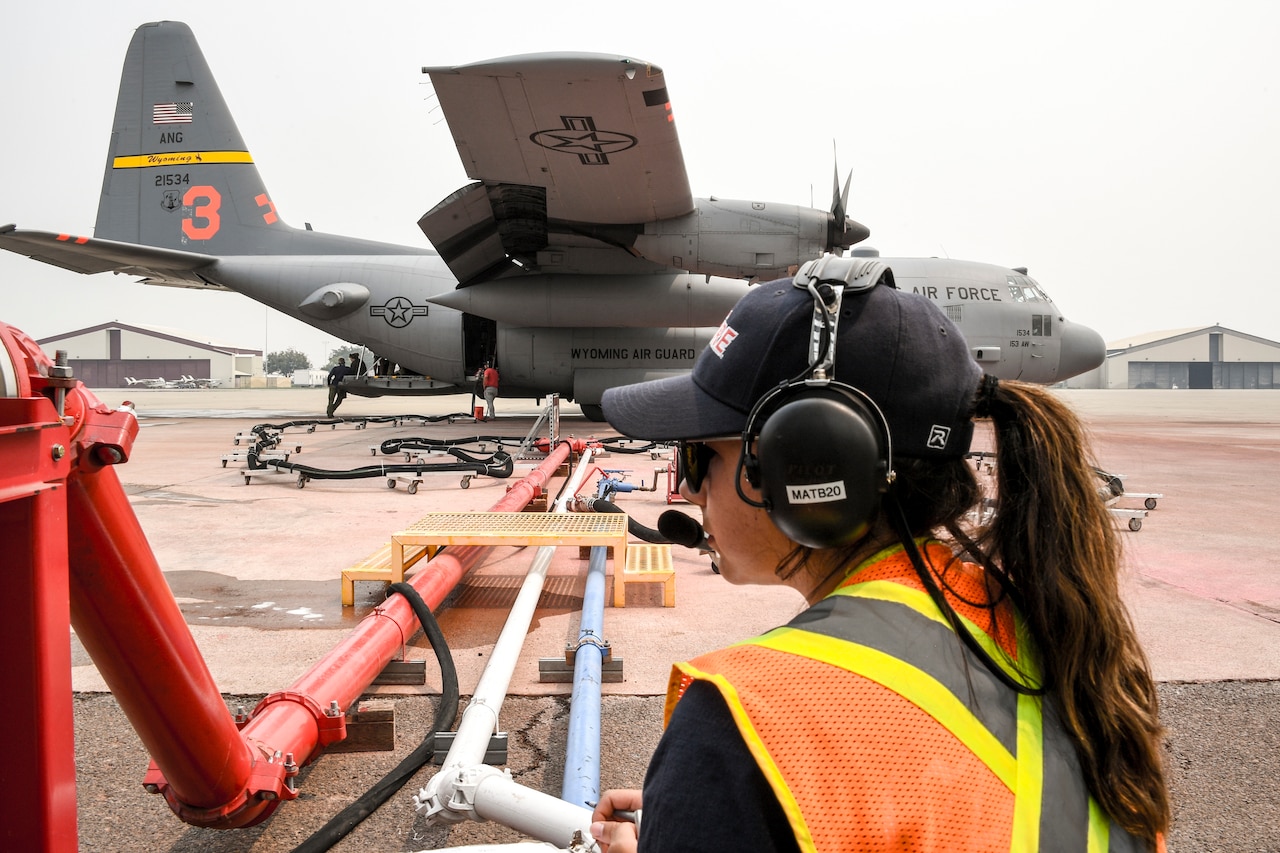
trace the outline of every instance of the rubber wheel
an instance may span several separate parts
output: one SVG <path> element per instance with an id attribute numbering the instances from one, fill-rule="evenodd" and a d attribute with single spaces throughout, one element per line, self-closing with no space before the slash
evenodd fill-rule
<path id="1" fill-rule="evenodd" d="M 411 483 L 407 486 L 407 490 L 410 495 L 416 494 L 417 490 L 417 483 Z"/>
<path id="2" fill-rule="evenodd" d="M 227 460 L 223 459 L 225 460 L 222 460 L 222 467 L 225 468 L 227 467 Z"/>
<path id="3" fill-rule="evenodd" d="M 244 477 L 245 485 L 249 485 L 251 480 L 250 476 L 246 476 Z"/>
<path id="4" fill-rule="evenodd" d="M 298 489 L 302 489 L 306 486 L 307 479 L 305 475 L 299 475 L 296 484 Z"/>
<path id="5" fill-rule="evenodd" d="M 1129 529 L 1136 532 L 1140 530 L 1142 526 L 1142 520 L 1137 518 L 1131 518 L 1128 523 Z"/>
<path id="6" fill-rule="evenodd" d="M 469 489 L 470 478 L 464 477 L 459 484 L 462 489 Z"/>
<path id="7" fill-rule="evenodd" d="M 394 489 L 396 485 L 396 481 L 392 478 L 388 478 L 387 483 L 387 487 L 390 489 Z"/>
<path id="8" fill-rule="evenodd" d="M 1148 510 L 1152 510 L 1156 509 L 1157 505 L 1157 498 L 1147 498 L 1145 502 L 1145 506 Z"/>

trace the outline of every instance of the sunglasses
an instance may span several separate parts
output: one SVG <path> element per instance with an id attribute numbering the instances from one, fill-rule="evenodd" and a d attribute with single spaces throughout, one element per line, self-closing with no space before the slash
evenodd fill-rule
<path id="1" fill-rule="evenodd" d="M 702 441 L 678 441 L 676 454 L 678 482 L 682 480 L 687 484 L 691 492 L 699 492 L 716 451 L 708 445 L 707 441 L 739 440 L 740 436 L 726 436 Z"/>

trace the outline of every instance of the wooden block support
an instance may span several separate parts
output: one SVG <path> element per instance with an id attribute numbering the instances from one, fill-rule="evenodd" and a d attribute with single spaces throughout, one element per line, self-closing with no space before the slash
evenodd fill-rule
<path id="1" fill-rule="evenodd" d="M 331 744 L 326 748 L 326 752 L 337 753 L 383 751 L 394 750 L 395 739 L 394 702 L 384 699 L 361 700 L 355 711 L 348 713 L 345 723 L 347 736 L 342 740 Z"/>
<path id="2" fill-rule="evenodd" d="M 341 573 L 342 595 L 342 606 L 354 606 L 354 582 L 361 581 L 403 582 L 404 578 L 402 571 L 397 578 L 393 565 L 392 544 L 388 543 L 359 563 Z M 404 565 L 407 569 L 425 556 L 433 557 L 437 546 L 406 546 L 405 551 Z"/>
<path id="3" fill-rule="evenodd" d="M 632 544 L 627 547 L 625 564 L 620 572 L 617 561 L 614 565 L 614 591 L 613 602 L 615 607 L 625 607 L 625 588 L 627 583 L 655 583 L 659 582 L 664 584 L 664 607 L 675 607 L 675 574 L 671 557 L 670 545 L 662 544 Z"/>

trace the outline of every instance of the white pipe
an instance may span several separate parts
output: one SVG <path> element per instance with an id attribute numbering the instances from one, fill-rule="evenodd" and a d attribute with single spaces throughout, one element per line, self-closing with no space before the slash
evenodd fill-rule
<path id="1" fill-rule="evenodd" d="M 449 848 L 450 853 L 553 853 L 564 849 L 550 844 L 539 842 L 513 842 L 509 844 L 493 844 L 467 845 Z M 417 853 L 432 853 L 431 849 L 414 852 Z"/>
<path id="2" fill-rule="evenodd" d="M 559 798 L 521 785 L 505 773 L 488 768 L 493 774 L 484 776 L 476 785 L 474 802 L 475 814 L 482 819 L 491 819 L 527 835 L 573 850 L 593 851 L 598 848 L 590 834 L 592 811 Z"/>
<path id="3" fill-rule="evenodd" d="M 554 545 L 539 548 L 473 694 L 463 714 L 452 744 L 441 769 L 414 798 L 415 807 L 427 810 L 427 824 L 454 823 L 475 815 L 466 796 L 460 795 L 458 788 L 466 786 L 465 773 L 482 764 L 492 734 L 497 730 L 498 715 L 537 605 L 554 550 Z M 568 496 L 574 495 L 589 472 L 592 452 L 589 447 L 580 457 L 579 463 L 554 508 L 554 512 L 564 513 Z M 548 838 L 540 832 L 529 831 L 525 833 L 559 844 L 560 838 Z M 562 804 L 558 798 L 542 795 Z M 500 822 L 510 826 L 505 820 L 495 817 Z"/>

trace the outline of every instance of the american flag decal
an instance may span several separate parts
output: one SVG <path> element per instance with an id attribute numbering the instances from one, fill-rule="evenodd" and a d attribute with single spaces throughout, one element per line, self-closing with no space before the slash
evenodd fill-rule
<path id="1" fill-rule="evenodd" d="M 179 102 L 177 103 L 158 103 L 153 106 L 153 124 L 163 124 L 192 123 L 193 109 L 193 102 Z"/>

